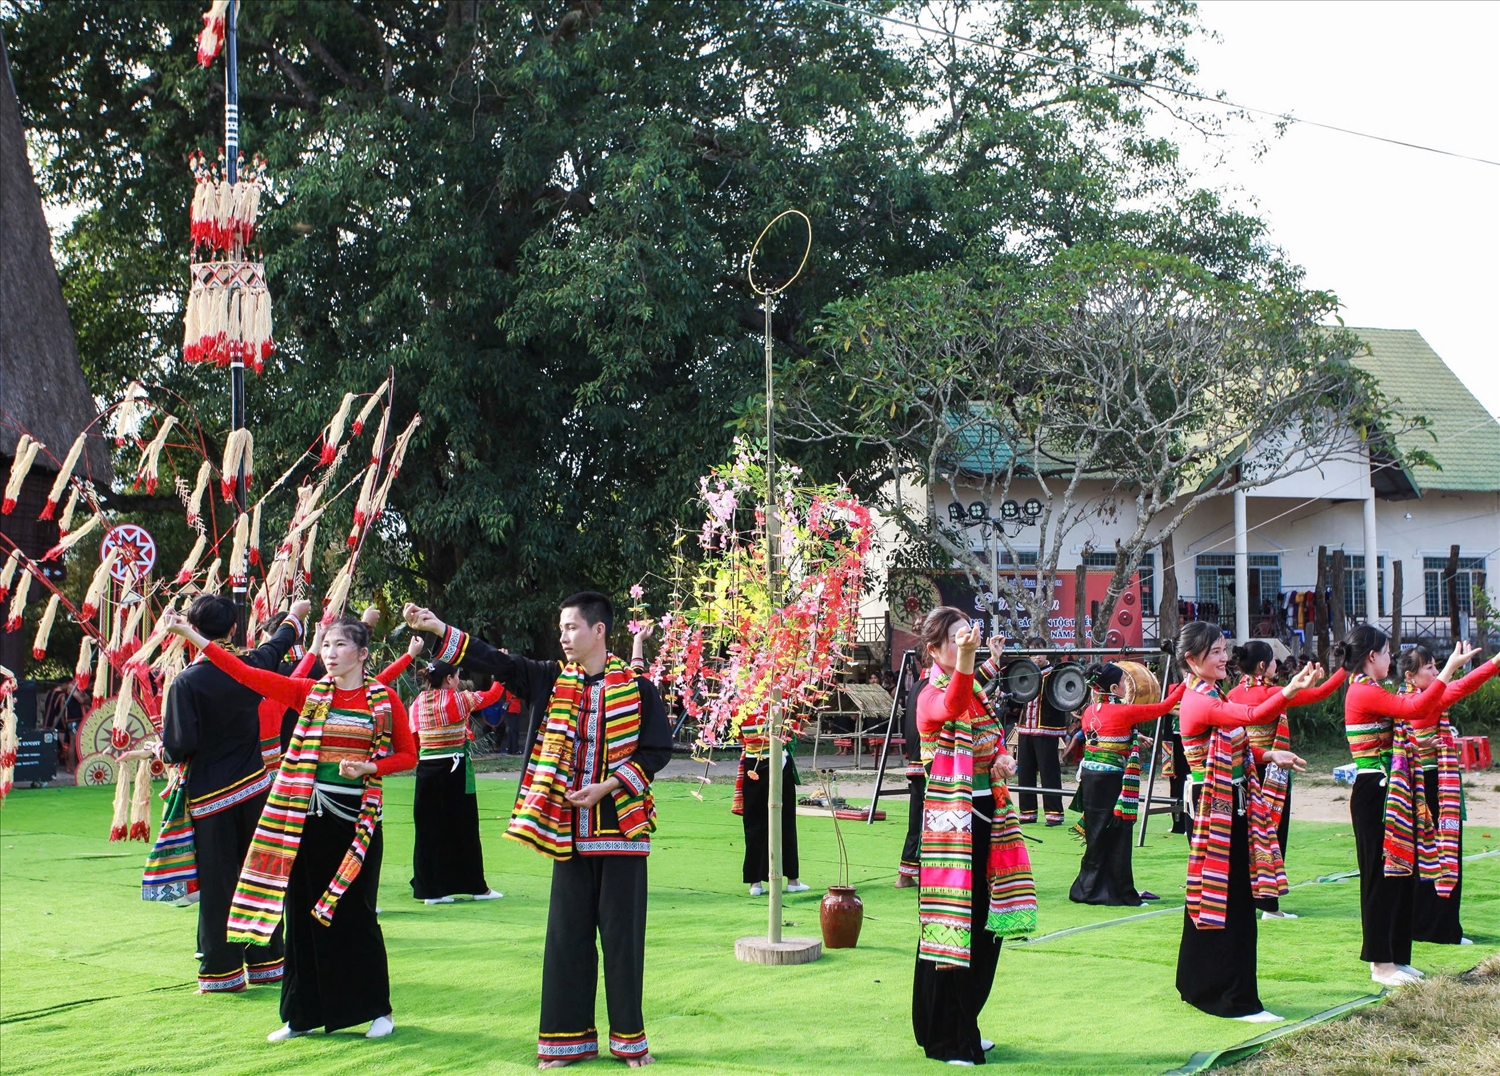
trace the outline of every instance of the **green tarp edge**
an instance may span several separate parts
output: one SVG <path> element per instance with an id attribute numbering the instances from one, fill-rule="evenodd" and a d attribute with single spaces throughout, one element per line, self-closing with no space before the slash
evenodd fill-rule
<path id="1" fill-rule="evenodd" d="M 1342 1016 L 1353 1010 L 1379 1001 L 1386 995 L 1384 991 L 1377 994 L 1367 995 L 1341 1004 L 1294 1023 L 1264 1033 L 1242 1043 L 1219 1050 L 1195 1053 L 1184 1065 L 1162 1074 L 1162 1076 L 1189 1076 L 1241 1060 L 1256 1052 L 1266 1044 L 1281 1037 Z"/>

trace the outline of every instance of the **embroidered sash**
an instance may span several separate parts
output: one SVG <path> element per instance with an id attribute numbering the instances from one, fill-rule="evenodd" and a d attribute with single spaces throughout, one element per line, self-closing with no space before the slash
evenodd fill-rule
<path id="1" fill-rule="evenodd" d="M 315 782 L 323 732 L 331 708 L 335 687 L 331 678 L 325 677 L 309 691 L 288 749 L 280 765 L 244 863 L 228 917 L 226 937 L 228 941 L 266 945 L 284 913 L 285 893 L 300 843 Z M 382 800 L 381 779 L 373 774 L 366 779 L 351 845 L 311 914 L 325 926 L 331 923 L 339 899 L 360 873 L 373 830 L 379 819 Z M 370 761 L 387 756 L 391 749 L 392 706 L 388 690 L 376 680 L 366 679 L 365 692 L 374 727 Z"/>
<path id="2" fill-rule="evenodd" d="M 1448 898 L 1458 881 L 1461 867 L 1459 855 L 1463 805 L 1459 757 L 1451 723 L 1445 710 L 1433 735 L 1437 755 L 1438 815 L 1435 821 L 1436 877 L 1434 884 L 1439 897 Z M 1418 786 L 1413 788 L 1413 794 L 1425 799 L 1425 789 Z M 1409 685 L 1403 685 L 1397 694 L 1409 694 Z"/>
<path id="3" fill-rule="evenodd" d="M 187 807 L 187 774 L 185 766 L 172 780 L 162 795 L 166 801 L 159 835 L 148 856 L 142 882 L 142 899 L 149 901 L 172 901 L 180 899 L 198 890 L 194 829 Z"/>
<path id="4" fill-rule="evenodd" d="M 567 859 L 573 851 L 573 805 L 565 798 L 572 781 L 580 708 L 587 687 L 583 667 L 570 663 L 563 668 L 555 682 L 542 732 L 533 745 L 506 835 L 554 859 Z M 633 671 L 613 653 L 608 657 L 604 677 L 601 746 L 606 752 L 605 774 L 618 777 L 624 787 L 612 794 L 620 830 L 627 841 L 655 829 L 654 802 L 644 775 L 628 764 L 640 733 L 641 715 L 640 689 Z"/>
<path id="5" fill-rule="evenodd" d="M 1404 718 L 1396 718 L 1393 729 L 1391 758 L 1384 809 L 1384 875 L 1391 877 L 1410 876 L 1416 869 L 1422 879 L 1436 882 L 1440 873 L 1437 837 L 1430 808 L 1424 794 L 1419 746 L 1412 729 Z"/>

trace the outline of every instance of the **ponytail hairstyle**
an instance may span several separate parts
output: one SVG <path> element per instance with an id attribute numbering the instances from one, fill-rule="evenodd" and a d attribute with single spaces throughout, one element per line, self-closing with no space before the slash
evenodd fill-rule
<path id="1" fill-rule="evenodd" d="M 1187 662 L 1188 657 L 1199 657 L 1206 654 L 1223 635 L 1218 624 L 1204 621 L 1193 621 L 1181 626 L 1176 643 L 1176 652 L 1181 669 L 1185 673 L 1190 673 L 1191 669 Z"/>
<path id="2" fill-rule="evenodd" d="M 441 661 L 436 661 L 429 664 L 424 672 L 430 689 L 439 689 L 447 679 L 458 671 L 457 666 Z"/>
<path id="3" fill-rule="evenodd" d="M 958 622 L 967 623 L 970 619 L 963 611 L 951 606 L 938 606 L 927 614 L 922 624 L 919 634 L 923 643 L 922 654 L 925 664 L 931 664 L 934 651 L 941 648 L 947 641 L 949 633 L 953 625 Z"/>
<path id="4" fill-rule="evenodd" d="M 1332 661 L 1351 673 L 1360 672 L 1369 658 L 1386 647 L 1389 640 L 1387 634 L 1370 624 L 1361 624 L 1354 628 L 1344 640 L 1334 645 L 1332 649 Z"/>
<path id="5" fill-rule="evenodd" d="M 1274 653 L 1269 643 L 1262 640 L 1251 640 L 1233 648 L 1232 653 L 1240 673 L 1253 677 L 1261 675 L 1274 659 Z"/>
<path id="6" fill-rule="evenodd" d="M 1398 668 L 1404 680 L 1414 675 L 1429 663 L 1435 662 L 1434 656 L 1428 647 L 1421 645 L 1416 645 L 1402 652 L 1398 664 Z"/>
<path id="7" fill-rule="evenodd" d="M 1122 682 L 1124 675 L 1123 670 L 1118 665 L 1111 662 L 1089 664 L 1085 673 L 1087 682 L 1092 686 L 1102 695 L 1109 695 L 1111 688 Z"/>
<path id="8" fill-rule="evenodd" d="M 342 632 L 348 641 L 358 649 L 368 649 L 370 640 L 370 631 L 368 625 L 358 618 L 345 615 L 335 619 L 326 625 L 325 634 L 325 639 L 328 632 L 336 630 Z"/>

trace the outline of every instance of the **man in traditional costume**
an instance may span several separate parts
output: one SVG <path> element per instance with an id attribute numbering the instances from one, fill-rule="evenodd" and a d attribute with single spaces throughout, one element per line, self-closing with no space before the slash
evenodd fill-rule
<path id="1" fill-rule="evenodd" d="M 595 933 L 603 944 L 610 1052 L 633 1067 L 651 1063 L 642 1011 L 647 885 L 646 859 L 656 822 L 650 780 L 671 758 L 671 729 L 656 687 L 607 650 L 613 606 L 602 594 L 582 591 L 560 605 L 559 639 L 566 662 L 538 661 L 510 655 L 443 623 L 429 610 L 408 604 L 404 612 L 411 627 L 439 635 L 434 660 L 488 672 L 533 710 L 545 699 L 546 711 L 534 734 L 507 836 L 531 846 L 554 861 L 544 960 L 538 1056 L 540 1068 L 557 1067 L 598 1056 L 598 1035 L 594 1022 L 598 967 Z"/>
<path id="2" fill-rule="evenodd" d="M 279 982 L 283 974 L 283 942 L 279 929 L 263 947 L 226 941 L 226 925 L 238 877 L 273 779 L 274 767 L 268 770 L 262 757 L 259 715 L 261 696 L 200 657 L 172 681 L 165 699 L 162 739 L 165 760 L 184 765 L 184 793 L 199 895 L 198 949 L 201 954 L 198 980 L 200 993 L 243 991 L 248 984 Z M 309 601 L 298 601 L 265 643 L 240 655 L 241 661 L 255 669 L 276 670 L 290 648 L 301 640 Z M 227 646 L 238 620 L 235 604 L 226 597 L 205 595 L 195 600 L 187 613 L 189 623 L 206 638 Z M 163 886 L 146 895 L 168 900 L 187 893 L 190 887 L 179 880 L 176 886 Z"/>

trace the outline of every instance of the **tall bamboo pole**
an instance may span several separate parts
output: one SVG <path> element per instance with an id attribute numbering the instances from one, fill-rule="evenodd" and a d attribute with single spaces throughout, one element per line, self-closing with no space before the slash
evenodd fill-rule
<path id="1" fill-rule="evenodd" d="M 782 825 L 783 805 L 783 786 L 782 701 L 780 687 L 773 684 L 768 714 L 769 748 L 768 822 L 769 876 L 768 940 L 774 943 L 782 941 L 783 907 L 782 879 L 783 857 Z M 766 390 L 765 396 L 767 495 L 766 534 L 767 597 L 770 618 L 774 624 L 779 597 L 776 573 L 778 521 L 775 465 L 772 324 L 773 298 L 768 292 L 764 298 L 764 351 Z M 773 654 L 772 675 L 776 671 Z"/>
<path id="2" fill-rule="evenodd" d="M 230 185 L 238 183 L 239 129 L 237 62 L 237 13 L 240 0 L 229 0 L 225 14 L 225 178 Z M 231 430 L 237 431 L 245 427 L 245 357 L 243 347 L 230 345 Z M 229 565 L 229 575 L 244 581 L 232 586 L 232 593 L 238 616 L 236 639 L 242 645 L 249 645 L 246 636 L 249 609 L 248 592 L 248 572 L 245 565 Z M 243 461 L 235 477 L 234 500 L 236 517 L 247 510 L 247 493 Z M 239 258 L 240 251 L 230 251 L 232 258 Z"/>

